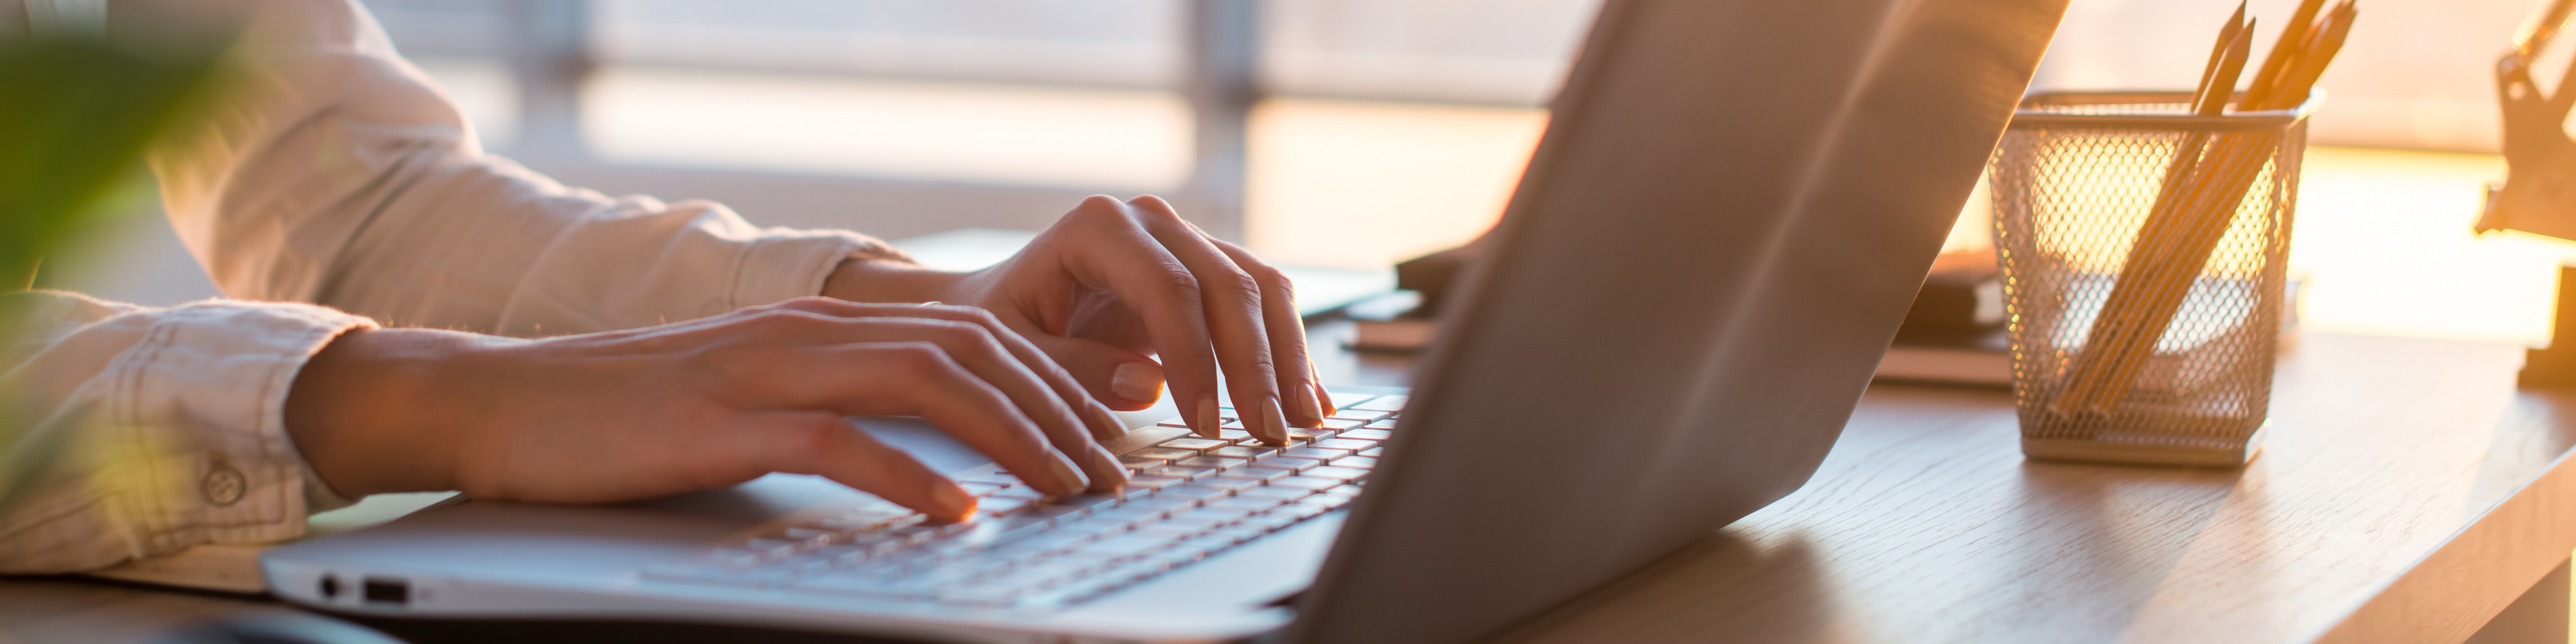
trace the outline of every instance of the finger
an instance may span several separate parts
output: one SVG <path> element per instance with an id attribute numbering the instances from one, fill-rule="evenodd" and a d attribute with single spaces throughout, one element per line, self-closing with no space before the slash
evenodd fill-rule
<path id="1" fill-rule="evenodd" d="M 1125 424 L 1088 394 L 1077 381 L 1036 346 L 981 308 L 954 306 L 860 304 L 825 298 L 812 298 L 816 301 L 793 301 L 783 306 L 796 312 L 866 319 L 866 323 L 834 325 L 814 332 L 824 336 L 813 340 L 829 344 L 915 340 L 934 341 L 973 373 L 1005 392 L 1041 429 L 1060 452 L 1078 465 L 1089 476 L 1085 486 L 1094 491 L 1110 491 L 1126 484 L 1125 467 L 1094 442 L 1094 437 L 1104 440 L 1125 434 Z"/>
<path id="2" fill-rule="evenodd" d="M 838 414 L 803 412 L 754 412 L 758 415 L 740 431 L 718 434 L 723 443 L 709 453 L 727 454 L 764 471 L 818 475 L 920 512 L 936 520 L 952 522 L 971 517 L 977 501 L 955 483 L 903 451 L 887 446 L 843 421 Z"/>
<path id="3" fill-rule="evenodd" d="M 1262 319 L 1274 365 L 1278 390 L 1287 394 L 1285 416 L 1290 423 L 1311 429 L 1320 428 L 1327 414 L 1323 408 L 1323 395 L 1309 358 L 1306 334 L 1296 303 L 1292 283 L 1283 273 L 1259 260 L 1246 250 L 1222 240 L 1209 240 L 1239 267 L 1251 275 L 1260 288 Z"/>
<path id="4" fill-rule="evenodd" d="M 808 346 L 753 354 L 750 359 L 761 365 L 758 374 L 743 377 L 747 385 L 774 397 L 774 404 L 791 408 L 832 410 L 848 415 L 918 415 L 990 458 L 1040 491 L 1054 495 L 1079 494 L 1086 486 L 1085 478 L 1066 457 L 1053 449 L 1036 424 L 1024 415 L 1007 394 L 971 372 L 935 343 L 917 342 L 868 342 L 820 347 Z"/>
<path id="5" fill-rule="evenodd" d="M 1052 336 L 1028 337 L 1093 395 L 1117 408 L 1131 411 L 1149 407 L 1159 398 L 1164 381 L 1162 366 L 1151 357 L 1104 342 L 1083 338 Z"/>
<path id="6" fill-rule="evenodd" d="M 982 326 L 1018 361 L 1039 378 L 1062 400 L 1076 408 L 1090 429 L 1091 436 L 1101 441 L 1125 435 L 1127 428 L 1082 382 L 1053 356 L 1058 355 L 1043 350 L 1028 337 L 1005 324 L 985 309 L 965 306 L 925 306 L 925 314 L 942 316 Z M 1059 441 L 1070 455 L 1078 446 L 1099 452 L 1097 444 L 1087 440 Z M 1123 473 L 1123 468 L 1116 465 L 1114 457 L 1104 460 L 1112 473 Z M 1155 385 L 1159 388 L 1159 368 L 1157 364 Z"/>
<path id="7" fill-rule="evenodd" d="M 1078 487 L 1095 491 L 1112 491 L 1125 484 L 1123 465 L 1093 442 L 1094 434 L 1085 431 L 1085 423 L 1076 419 L 1075 403 L 1109 418 L 1108 424 L 1116 426 L 1115 416 L 1098 406 L 1061 368 L 1018 335 L 975 308 L 955 307 L 951 310 L 928 312 L 981 319 L 974 321 L 902 319 L 879 319 L 874 326 L 905 328 L 942 346 L 949 356 L 985 382 L 997 388 L 1035 422 L 1058 452 L 1076 463 L 1087 475 L 1084 480 L 1072 482 Z M 1005 347 L 1005 339 L 1014 340 L 1024 349 L 1017 353 Z M 1052 374 L 1062 389 L 1039 375 L 1041 369 Z"/>
<path id="8" fill-rule="evenodd" d="M 1145 230 L 1185 266 L 1196 279 L 1204 308 L 1202 319 L 1226 378 L 1226 383 L 1247 432 L 1275 445 L 1286 443 L 1286 427 L 1270 339 L 1264 320 L 1261 286 L 1199 230 L 1179 218 L 1169 205 L 1157 197 L 1145 196 L 1131 201 Z"/>
<path id="9" fill-rule="evenodd" d="M 1065 254 L 1062 265 L 1082 283 L 1107 287 L 1141 317 L 1176 403 L 1195 432 L 1210 439 L 1219 436 L 1221 424 L 1217 401 L 1217 361 L 1204 311 L 1198 277 L 1168 249 L 1139 226 L 1125 203 L 1106 197 L 1091 197 L 1066 217 L 1079 227 L 1061 226 L 1049 234 L 1075 228 L 1090 236 L 1079 241 L 1089 252 Z"/>

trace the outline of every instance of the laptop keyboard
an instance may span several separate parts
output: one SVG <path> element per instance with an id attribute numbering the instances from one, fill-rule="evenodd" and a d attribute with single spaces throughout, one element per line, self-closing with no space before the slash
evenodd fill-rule
<path id="1" fill-rule="evenodd" d="M 642 574 L 655 580 L 751 587 L 898 601 L 923 601 L 971 607 L 1049 610 L 1067 607 L 1157 576 L 1341 507 L 1359 494 L 1398 418 L 1405 396 L 1351 398 L 1320 430 L 1293 429 L 1287 446 L 1269 446 L 1249 437 L 1229 407 L 1219 439 L 1185 435 L 1121 455 L 1133 482 L 1117 494 L 1047 497 L 991 465 L 968 471 L 957 480 L 980 499 L 978 511 L 968 522 L 929 524 L 922 515 L 885 502 L 808 517 L 680 562 L 649 567 Z M 1177 417 L 1160 425 L 1186 427 Z"/>

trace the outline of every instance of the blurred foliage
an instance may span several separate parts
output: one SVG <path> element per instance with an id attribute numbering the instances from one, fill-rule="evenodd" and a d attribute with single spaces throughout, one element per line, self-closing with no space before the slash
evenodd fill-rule
<path id="1" fill-rule="evenodd" d="M 8 296 L 29 286 L 41 259 L 62 249 L 66 240 L 115 210 L 104 206 L 133 199 L 150 175 L 140 172 L 141 158 L 152 141 L 194 124 L 219 93 L 224 47 L 178 47 L 159 37 L 160 46 L 141 46 L 78 33 L 44 33 L 31 38 L 0 38 L 0 349 L 10 349 L 22 315 L 38 308 Z M 30 482 L 61 461 L 74 429 L 23 413 L 13 392 L 0 391 L 0 513 L 16 503 L 28 491 Z"/>
<path id="2" fill-rule="evenodd" d="M 10 98 L 0 101 L 0 291 L 26 288 L 40 259 L 105 210 L 99 207 L 119 184 L 139 176 L 134 171 L 148 143 L 180 126 L 213 97 L 220 66 L 219 49 L 193 52 L 152 50 L 120 45 L 106 39 L 65 34 L 0 44 L 0 94 Z"/>

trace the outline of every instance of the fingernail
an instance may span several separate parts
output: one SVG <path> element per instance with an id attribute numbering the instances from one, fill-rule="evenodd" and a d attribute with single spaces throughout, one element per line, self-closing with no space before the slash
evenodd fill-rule
<path id="1" fill-rule="evenodd" d="M 1221 423 L 1216 399 L 1212 396 L 1203 397 L 1198 406 L 1197 421 L 1194 428 L 1201 437 L 1214 439 L 1219 436 Z"/>
<path id="2" fill-rule="evenodd" d="M 959 486 L 952 482 L 942 481 L 932 487 L 933 502 L 948 513 L 946 519 L 961 520 L 971 516 L 977 507 L 977 500 L 969 495 Z"/>
<path id="3" fill-rule="evenodd" d="M 1096 401 L 1085 401 L 1090 414 L 1093 418 L 1093 422 L 1106 429 L 1107 434 L 1097 437 L 1103 440 L 1108 440 L 1123 435 L 1132 428 L 1128 427 L 1120 417 Z"/>
<path id="4" fill-rule="evenodd" d="M 1162 369 L 1152 364 L 1141 362 L 1123 362 L 1114 370 L 1111 385 L 1112 393 L 1126 400 L 1142 403 L 1151 403 L 1157 400 L 1164 381 Z"/>
<path id="5" fill-rule="evenodd" d="M 1065 488 L 1077 493 L 1088 488 L 1090 482 L 1088 478 L 1068 459 L 1061 454 L 1053 451 L 1049 451 L 1047 461 L 1051 474 L 1063 482 Z"/>
<path id="6" fill-rule="evenodd" d="M 1100 464 L 1099 471 L 1110 473 L 1103 477 L 1093 479 L 1093 492 L 1111 492 L 1127 485 L 1129 481 L 1125 473 L 1124 467 L 1120 465 L 1115 456 L 1100 446 L 1092 445 L 1088 452 L 1090 460 Z"/>
<path id="7" fill-rule="evenodd" d="M 1264 398 L 1262 409 L 1271 441 L 1275 444 L 1285 445 L 1287 437 L 1285 430 L 1288 426 L 1278 400 L 1274 398 Z"/>
<path id="8" fill-rule="evenodd" d="M 1308 385 L 1315 391 L 1322 412 L 1321 416 L 1327 418 L 1338 413 L 1338 408 L 1332 400 L 1328 391 L 1324 390 L 1319 383 Z"/>
<path id="9" fill-rule="evenodd" d="M 1317 391 L 1310 385 L 1302 385 L 1292 388 L 1297 400 L 1297 404 L 1301 410 L 1314 424 L 1307 426 L 1311 429 L 1319 428 L 1325 415 L 1317 398 Z"/>

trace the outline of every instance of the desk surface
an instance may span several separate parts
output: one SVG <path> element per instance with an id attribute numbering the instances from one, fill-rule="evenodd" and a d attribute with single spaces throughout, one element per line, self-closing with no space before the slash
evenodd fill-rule
<path id="1" fill-rule="evenodd" d="M 2520 350 L 2500 344 L 2312 334 L 2283 361 L 2269 446 L 2241 472 L 2033 463 L 2020 458 L 2009 396 L 2001 391 L 1902 385 L 1875 386 L 1810 485 L 1707 539 L 1505 634 L 1504 642 L 1893 641 L 2448 642 L 2465 638 L 2576 549 L 2576 475 L 2559 466 L 2576 437 L 2576 394 L 2516 392 L 2511 385 Z M 201 616 L 276 608 L 249 601 L 62 580 L 0 580 L 0 641 L 127 641 Z M 1403 372 L 1402 360 L 1341 354 L 1322 365 L 1329 381 L 1381 384 Z M 1348 332 L 1346 325 L 1318 327 L 1322 339 Z"/>
<path id="2" fill-rule="evenodd" d="M 2022 460 L 2008 393 L 1894 385 L 1874 386 L 1821 470 L 1805 488 L 1705 541 L 1523 627 L 1505 639 L 1515 642 L 1681 641 L 2146 642 L 2460 641 L 2473 633 L 2576 548 L 2576 475 L 2560 465 L 2576 434 L 2576 394 L 2517 392 L 2512 385 L 2521 351 L 2506 345 L 2311 333 L 2281 364 L 2268 447 L 2242 471 L 2052 464 Z"/>

